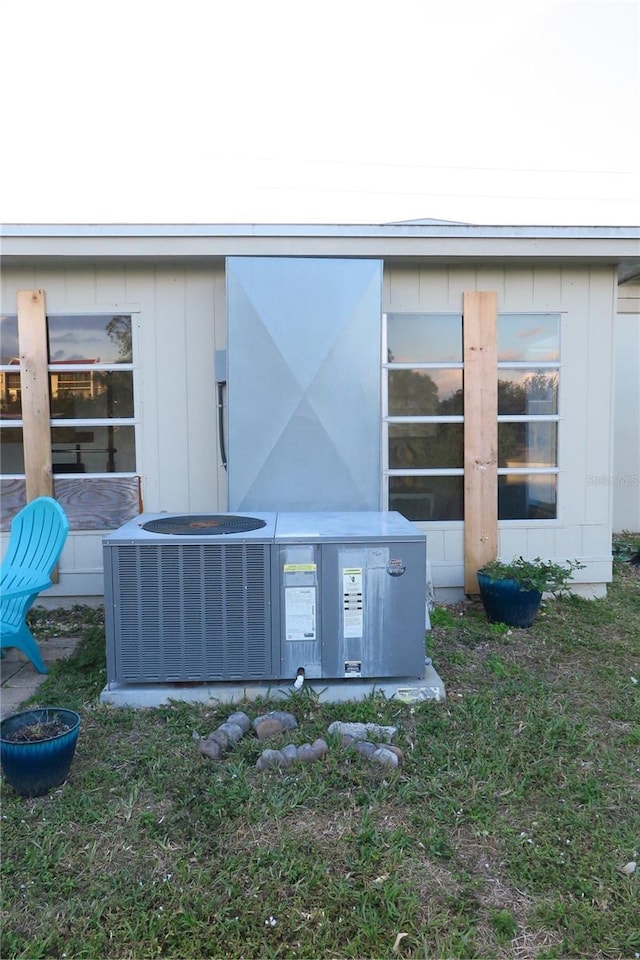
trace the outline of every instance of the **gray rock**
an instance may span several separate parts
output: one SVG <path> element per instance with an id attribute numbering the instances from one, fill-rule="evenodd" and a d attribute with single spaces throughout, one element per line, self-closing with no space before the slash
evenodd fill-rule
<path id="1" fill-rule="evenodd" d="M 348 736 L 358 740 L 370 740 L 382 741 L 386 743 L 391 743 L 397 732 L 397 727 L 393 726 L 386 726 L 370 723 L 361 723 L 351 722 L 335 721 L 327 728 L 330 734 L 334 733 Z"/>
<path id="2" fill-rule="evenodd" d="M 317 755 L 313 748 L 310 744 L 306 743 L 298 747 L 297 752 L 297 758 L 298 762 L 305 763 L 311 762 L 317 760 Z"/>
<path id="3" fill-rule="evenodd" d="M 269 712 L 265 717 L 279 721 L 282 725 L 283 729 L 293 729 L 298 726 L 296 718 L 293 714 L 283 711 L 274 710 Z"/>
<path id="4" fill-rule="evenodd" d="M 284 728 L 281 722 L 276 719 L 265 716 L 256 719 L 253 724 L 256 735 L 259 740 L 264 740 L 277 735 L 283 732 Z"/>
<path id="5" fill-rule="evenodd" d="M 354 747 L 356 751 L 368 759 L 372 759 L 378 747 L 373 743 L 365 740 L 359 740 L 354 742 Z"/>
<path id="6" fill-rule="evenodd" d="M 401 749 L 396 746 L 392 744 L 383 744 L 381 743 L 376 745 L 380 748 L 384 749 L 395 754 L 398 758 L 399 763 L 402 763 L 403 759 L 403 753 Z"/>
<path id="7" fill-rule="evenodd" d="M 220 728 L 218 728 L 208 735 L 205 742 L 213 742 L 217 743 L 222 751 L 228 750 L 232 744 L 231 743 L 227 734 Z"/>
<path id="8" fill-rule="evenodd" d="M 251 729 L 251 721 L 247 714 L 241 711 L 236 711 L 227 718 L 226 723 L 239 725 L 245 735 Z"/>
<path id="9" fill-rule="evenodd" d="M 399 763 L 399 758 L 395 753 L 383 747 L 378 747 L 371 758 L 374 762 L 391 767 L 398 767 Z"/>
<path id="10" fill-rule="evenodd" d="M 223 753 L 222 748 L 213 740 L 207 738 L 206 740 L 200 740 L 198 744 L 200 752 L 211 759 L 215 760 L 220 759 Z"/>
<path id="11" fill-rule="evenodd" d="M 281 751 L 277 750 L 267 749 L 261 754 L 256 763 L 257 770 L 263 770 L 274 767 L 283 767 L 287 765 L 286 759 Z"/>
<path id="12" fill-rule="evenodd" d="M 292 744 L 288 744 L 281 749 L 282 753 L 289 762 L 293 762 L 297 760 L 298 756 L 298 749 L 296 745 Z"/>
<path id="13" fill-rule="evenodd" d="M 317 738 L 312 745 L 312 749 L 315 755 L 318 757 L 325 755 L 328 751 L 328 746 L 325 740 L 321 738 Z"/>
<path id="14" fill-rule="evenodd" d="M 226 721 L 218 729 L 226 734 L 232 744 L 234 744 L 242 738 L 244 731 L 240 725 Z"/>

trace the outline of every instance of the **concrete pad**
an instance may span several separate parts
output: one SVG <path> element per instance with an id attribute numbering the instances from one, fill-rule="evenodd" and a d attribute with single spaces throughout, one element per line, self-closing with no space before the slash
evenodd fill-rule
<path id="1" fill-rule="evenodd" d="M 259 697 L 278 700 L 288 698 L 294 691 L 293 682 L 282 683 L 272 682 L 232 683 L 227 682 L 188 684 L 130 684 L 108 683 L 100 695 L 100 702 L 117 707 L 143 708 L 165 705 L 173 701 L 196 703 L 208 703 L 232 704 L 254 700 Z M 444 684 L 431 663 L 426 663 L 424 678 L 402 678 L 370 680 L 357 679 L 349 680 L 319 680 L 307 681 L 303 688 L 314 691 L 320 702 L 345 702 L 364 699 L 376 693 L 405 702 L 416 702 L 429 700 L 440 701 L 445 699 Z"/>

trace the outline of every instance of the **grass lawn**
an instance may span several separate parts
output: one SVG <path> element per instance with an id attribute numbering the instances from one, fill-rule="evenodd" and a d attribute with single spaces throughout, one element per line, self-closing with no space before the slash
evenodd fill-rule
<path id="1" fill-rule="evenodd" d="M 83 717 L 79 743 L 68 783 L 45 797 L 25 801 L 2 782 L 2 958 L 401 958 L 635 958 L 640 954 L 640 869 L 627 875 L 620 869 L 640 856 L 640 568 L 618 561 L 607 600 L 589 602 L 571 598 L 549 604 L 529 631 L 488 625 L 479 605 L 436 609 L 426 645 L 447 687 L 447 702 L 411 705 L 375 696 L 361 703 L 322 706 L 305 689 L 287 702 L 240 705 L 252 718 L 275 707 L 295 712 L 300 726 L 269 746 L 314 741 L 335 718 L 396 725 L 404 760 L 397 771 L 378 766 L 330 741 L 329 753 L 317 762 L 269 772 L 256 771 L 255 762 L 265 745 L 247 734 L 221 762 L 200 755 L 195 737 L 208 734 L 236 708 L 177 704 L 152 710 L 121 710 L 98 705 L 98 695 L 105 682 L 103 629 L 100 614 L 83 608 L 33 616 L 39 635 L 84 632 L 76 657 L 58 666 L 38 691 L 38 703 L 77 708 Z"/>

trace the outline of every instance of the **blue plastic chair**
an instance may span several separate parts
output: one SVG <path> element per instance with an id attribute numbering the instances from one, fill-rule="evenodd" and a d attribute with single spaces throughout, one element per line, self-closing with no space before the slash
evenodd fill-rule
<path id="1" fill-rule="evenodd" d="M 47 672 L 37 644 L 26 623 L 26 616 L 38 594 L 52 585 L 50 576 L 58 561 L 68 533 L 69 523 L 64 511 L 57 501 L 49 497 L 40 497 L 30 503 L 15 515 L 12 521 L 8 548 L 0 569 L 0 648 L 14 647 L 23 651 L 40 673 Z"/>

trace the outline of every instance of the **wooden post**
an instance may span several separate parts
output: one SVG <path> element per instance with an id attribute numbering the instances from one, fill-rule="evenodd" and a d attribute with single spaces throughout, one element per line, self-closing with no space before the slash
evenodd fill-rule
<path id="1" fill-rule="evenodd" d="M 464 544 L 465 592 L 470 595 L 479 593 L 476 572 L 484 563 L 497 557 L 498 530 L 497 525 L 497 294 L 493 292 L 474 292 L 464 292 L 463 303 L 464 374 Z"/>
<path id="2" fill-rule="evenodd" d="M 40 290 L 19 291 L 17 295 L 23 437 L 27 503 L 40 496 L 52 496 L 52 447 L 51 440 L 46 318 L 44 292 Z"/>

